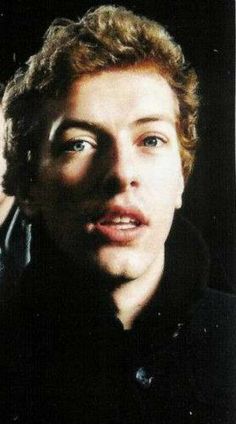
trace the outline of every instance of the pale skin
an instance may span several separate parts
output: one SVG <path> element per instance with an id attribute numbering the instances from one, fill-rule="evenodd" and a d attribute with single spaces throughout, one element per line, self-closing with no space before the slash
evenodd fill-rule
<path id="1" fill-rule="evenodd" d="M 0 105 L 0 226 L 2 225 L 6 218 L 11 208 L 14 201 L 14 197 L 12 196 L 7 196 L 4 192 L 2 186 L 2 179 L 6 169 L 6 162 L 3 156 L 3 139 L 4 125 L 4 121 L 2 108 Z"/>
<path id="2" fill-rule="evenodd" d="M 180 207 L 184 186 L 176 125 L 178 110 L 178 103 L 174 93 L 166 81 L 154 69 L 130 68 L 126 70 L 115 69 L 83 77 L 73 83 L 56 116 L 50 124 L 48 137 L 42 148 L 38 181 L 32 188 L 32 210 L 39 212 L 43 215 L 49 234 L 68 255 L 80 266 L 96 269 L 105 279 L 109 279 L 112 298 L 117 308 L 117 315 L 126 329 L 131 328 L 134 321 L 158 289 L 164 266 L 165 242 L 171 227 L 175 209 Z M 101 214 L 95 217 L 98 210 L 102 210 Z"/>

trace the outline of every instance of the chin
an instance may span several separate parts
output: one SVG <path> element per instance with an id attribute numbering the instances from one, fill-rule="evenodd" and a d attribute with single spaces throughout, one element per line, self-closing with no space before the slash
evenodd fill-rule
<path id="1" fill-rule="evenodd" d="M 90 256 L 90 260 L 91 266 L 97 268 L 98 272 L 111 279 L 118 280 L 133 280 L 138 278 L 143 275 L 145 271 L 148 266 L 145 262 L 142 254 L 127 252 L 125 248 L 124 251 L 111 252 L 107 252 L 106 250 L 102 251 Z"/>

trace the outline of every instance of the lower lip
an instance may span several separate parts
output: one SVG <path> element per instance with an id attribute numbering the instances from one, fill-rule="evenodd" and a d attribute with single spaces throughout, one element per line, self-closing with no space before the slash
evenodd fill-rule
<path id="1" fill-rule="evenodd" d="M 97 235 L 102 237 L 106 241 L 122 245 L 128 244 L 134 241 L 141 236 L 145 228 L 145 225 L 134 226 L 133 228 L 128 228 L 126 229 L 120 228 L 116 225 L 108 225 L 97 223 L 95 224 L 88 224 L 86 227 L 87 232 L 91 234 Z"/>

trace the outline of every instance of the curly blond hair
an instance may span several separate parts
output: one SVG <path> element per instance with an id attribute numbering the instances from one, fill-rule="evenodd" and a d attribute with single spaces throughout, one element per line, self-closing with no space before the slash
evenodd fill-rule
<path id="1" fill-rule="evenodd" d="M 71 83 L 83 75 L 113 68 L 131 67 L 147 63 L 156 66 L 159 73 L 164 76 L 177 96 L 180 110 L 177 127 L 184 177 L 188 177 L 193 163 L 197 139 L 196 127 L 199 102 L 197 92 L 198 81 L 195 72 L 186 62 L 180 47 L 160 24 L 144 17 L 138 16 L 122 7 L 108 6 L 101 6 L 87 12 L 82 19 L 75 21 L 64 19 L 58 19 L 54 21 L 46 32 L 43 45 L 40 51 L 29 59 L 24 69 L 19 70 L 7 87 L 4 98 L 4 108 L 7 125 L 6 138 L 6 157 L 9 165 L 4 180 L 5 192 L 26 198 L 31 180 L 37 176 L 37 169 L 40 147 L 44 138 L 46 127 L 52 112 L 52 101 L 57 102 L 64 97 Z"/>

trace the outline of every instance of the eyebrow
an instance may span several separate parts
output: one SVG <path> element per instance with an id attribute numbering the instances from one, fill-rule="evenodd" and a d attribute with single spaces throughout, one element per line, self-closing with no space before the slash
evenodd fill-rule
<path id="1" fill-rule="evenodd" d="M 164 115 L 155 115 L 144 117 L 139 119 L 134 122 L 135 124 L 140 125 L 151 122 L 156 122 L 161 121 L 170 123 L 173 125 L 175 125 L 176 121 L 175 119 L 166 114 L 162 114 Z"/>
<path id="2" fill-rule="evenodd" d="M 107 129 L 103 125 L 84 120 L 76 119 L 65 119 L 58 127 L 53 135 L 54 141 L 61 134 L 68 129 L 74 128 L 83 129 L 89 131 L 98 136 L 104 134 L 108 134 Z M 165 115 L 153 115 L 140 118 L 133 122 L 132 125 L 140 125 L 151 122 L 158 122 L 160 121 L 169 123 L 175 126 L 176 121 L 168 115 L 164 114 Z"/>
<path id="3" fill-rule="evenodd" d="M 108 131 L 102 126 L 103 125 L 93 123 L 89 121 L 74 119 L 65 119 L 58 127 L 55 132 L 53 136 L 54 139 L 58 137 L 61 134 L 68 129 L 75 128 L 83 129 L 91 132 L 98 135 Z"/>

